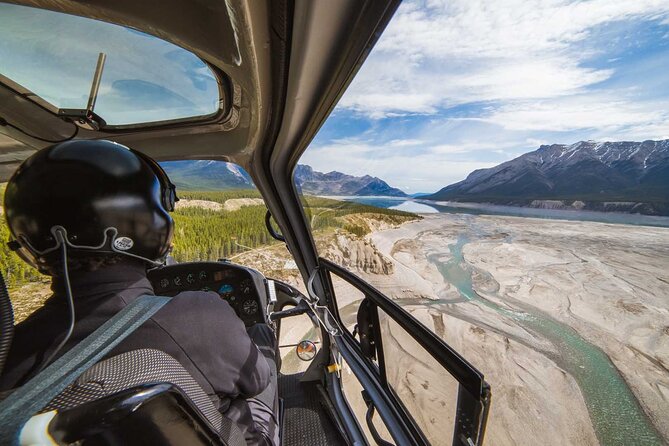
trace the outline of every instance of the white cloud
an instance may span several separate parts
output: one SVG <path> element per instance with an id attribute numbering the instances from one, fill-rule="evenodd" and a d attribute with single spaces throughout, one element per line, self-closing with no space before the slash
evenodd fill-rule
<path id="1" fill-rule="evenodd" d="M 609 69 L 599 69 L 583 66 L 583 62 L 594 54 L 581 44 L 590 37 L 593 29 L 599 25 L 634 19 L 660 19 L 667 16 L 669 5 L 666 1 L 654 0 L 621 1 L 601 0 L 578 2 L 563 0 L 517 0 L 504 2 L 487 0 L 450 0 L 446 1 L 428 1 L 425 6 L 415 2 L 403 3 L 374 51 L 341 101 L 339 107 L 359 112 L 374 119 L 400 114 L 434 114 L 441 108 L 474 102 L 527 99 L 545 99 L 583 93 L 586 88 L 608 79 L 614 72 Z"/>
<path id="2" fill-rule="evenodd" d="M 445 0 L 441 1 L 428 1 L 423 8 L 417 1 L 403 4 L 380 43 L 380 49 L 411 55 L 416 59 L 423 57 L 446 58 L 523 58 L 568 49 L 571 44 L 587 38 L 591 29 L 602 24 L 636 18 L 661 18 L 667 14 L 668 8 L 667 2 L 662 0 L 598 0 L 584 1 L 554 0 Z"/>
<path id="3" fill-rule="evenodd" d="M 471 150 L 463 145 L 455 144 L 440 144 L 442 145 L 437 145 L 430 147 L 429 152 L 436 154 L 453 154 L 466 153 Z"/>
<path id="4" fill-rule="evenodd" d="M 506 129 L 511 130 L 558 131 L 571 131 L 577 129 L 594 129 L 598 132 L 605 133 L 638 133 L 637 127 L 649 128 L 649 125 L 665 123 L 669 120 L 669 103 L 660 101 L 636 103 L 623 100 L 609 101 L 605 98 L 598 98 L 589 96 L 584 98 L 579 97 L 541 102 L 525 102 L 508 104 L 501 107 L 488 116 L 484 120 L 501 126 Z M 657 133 L 646 137 L 660 137 Z"/>
<path id="5" fill-rule="evenodd" d="M 368 175 L 376 176 L 384 180 L 394 187 L 398 187 L 408 193 L 436 191 L 449 184 L 462 180 L 474 169 L 491 167 L 497 163 L 461 159 L 450 155 L 464 153 L 456 148 L 451 152 L 444 150 L 447 146 L 426 146 L 419 154 L 414 150 L 401 150 L 396 147 L 362 141 L 355 142 L 348 140 L 310 148 L 300 160 L 300 164 L 308 164 L 318 171 L 327 172 L 334 170 L 357 176 Z"/>
<path id="6" fill-rule="evenodd" d="M 467 154 L 474 155 L 478 152 L 483 152 L 506 153 L 504 149 L 517 149 L 524 144 L 517 139 L 502 139 L 498 139 L 493 136 L 491 139 L 477 139 L 473 134 L 470 138 L 454 138 L 447 144 L 439 144 L 427 145 L 426 151 L 437 155 L 456 154 Z M 484 135 L 478 135 L 479 137 Z"/>
<path id="7" fill-rule="evenodd" d="M 546 144 L 573 143 L 583 139 L 620 140 L 669 139 L 669 96 L 661 58 L 643 57 L 654 44 L 637 39 L 639 29 L 648 30 L 645 21 L 669 25 L 669 0 L 597 0 L 583 1 L 561 0 L 429 0 L 404 3 L 339 104 L 336 113 L 353 115 L 362 120 L 418 115 L 408 119 L 391 119 L 372 123 L 366 130 L 345 139 L 316 142 L 300 160 L 321 171 L 338 170 L 354 175 L 373 174 L 408 192 L 431 192 L 463 179 L 474 169 L 490 167 Z M 640 51 L 632 61 L 622 49 Z"/>
<path id="8" fill-rule="evenodd" d="M 392 93 L 382 92 L 375 92 L 371 90 L 367 92 L 361 92 L 357 94 L 344 96 L 340 101 L 338 106 L 354 110 L 369 115 L 372 119 L 377 119 L 391 116 L 393 111 L 396 116 L 400 110 L 402 114 L 431 114 L 437 111 L 436 105 L 434 98 L 431 94 L 405 93 L 399 92 Z"/>
<path id="9" fill-rule="evenodd" d="M 389 145 L 395 147 L 409 147 L 418 146 L 424 143 L 422 140 L 418 139 L 395 139 L 397 140 L 393 140 L 389 141 L 387 145 Z"/>
<path id="10" fill-rule="evenodd" d="M 527 137 L 526 142 L 527 144 L 534 147 L 538 147 L 542 145 L 546 145 L 552 143 L 549 141 L 544 139 L 528 138 Z"/>

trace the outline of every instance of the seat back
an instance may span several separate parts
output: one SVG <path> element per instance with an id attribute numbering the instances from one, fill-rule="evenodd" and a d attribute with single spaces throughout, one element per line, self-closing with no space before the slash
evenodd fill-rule
<path id="1" fill-rule="evenodd" d="M 241 429 L 232 421 L 222 415 L 201 387 L 179 362 L 164 352 L 153 349 L 138 349 L 101 361 L 86 371 L 48 404 L 43 411 L 70 409 L 138 386 L 159 383 L 169 383 L 179 390 L 201 414 L 203 421 L 215 431 L 227 445 L 246 445 Z"/>
<path id="2" fill-rule="evenodd" d="M 176 386 L 166 383 L 160 384 L 148 384 L 132 388 L 61 411 L 46 413 L 37 417 L 48 417 L 47 437 L 44 436 L 44 423 L 37 422 L 31 427 L 32 420 L 25 426 L 21 439 L 21 444 L 31 445 L 38 444 L 49 444 L 91 446 L 140 446 L 151 445 L 172 446 L 183 445 L 202 446 L 221 445 L 232 446 L 227 442 L 222 440 L 219 435 L 203 417 L 199 411 Z"/>

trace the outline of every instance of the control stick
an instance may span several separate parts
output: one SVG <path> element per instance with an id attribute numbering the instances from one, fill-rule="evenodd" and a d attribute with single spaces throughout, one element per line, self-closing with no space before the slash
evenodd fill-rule
<path id="1" fill-rule="evenodd" d="M 269 313 L 269 318 L 270 322 L 274 322 L 280 319 L 287 317 L 295 316 L 303 314 L 311 310 L 307 303 L 303 299 L 294 307 L 289 309 L 276 312 Z"/>

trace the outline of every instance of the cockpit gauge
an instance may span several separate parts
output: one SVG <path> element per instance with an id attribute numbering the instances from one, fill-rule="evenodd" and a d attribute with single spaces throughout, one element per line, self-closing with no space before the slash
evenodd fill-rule
<path id="1" fill-rule="evenodd" d="M 253 284 L 250 279 L 245 279 L 247 280 L 243 280 L 240 284 L 240 288 L 241 292 L 245 295 L 251 294 L 251 293 L 253 289 Z"/>
<path id="2" fill-rule="evenodd" d="M 243 314 L 248 315 L 253 315 L 257 312 L 259 308 L 258 303 L 254 300 L 250 299 L 243 301 L 241 308 Z"/>
<path id="3" fill-rule="evenodd" d="M 221 297 L 225 298 L 229 298 L 234 295 L 233 294 L 234 289 L 232 285 L 228 284 L 224 284 L 219 287 L 218 292 Z"/>
<path id="4" fill-rule="evenodd" d="M 265 321 L 265 307 L 267 303 L 263 288 L 257 287 L 254 272 L 243 267 L 228 263 L 200 262 L 171 265 L 149 271 L 148 277 L 157 294 L 168 296 L 173 296 L 184 291 L 197 291 L 214 292 L 231 307 L 247 326 Z"/>

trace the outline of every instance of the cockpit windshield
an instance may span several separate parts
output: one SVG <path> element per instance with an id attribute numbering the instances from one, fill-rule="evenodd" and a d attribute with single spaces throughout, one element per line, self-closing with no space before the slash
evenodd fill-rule
<path id="1" fill-rule="evenodd" d="M 94 111 L 110 125 L 128 125 L 200 117 L 217 113 L 221 99 L 218 80 L 208 65 L 191 52 L 153 36 L 125 27 L 77 16 L 16 5 L 0 4 L 0 82 L 5 77 L 30 91 L 59 109 L 86 109 L 99 52 L 107 55 Z"/>

